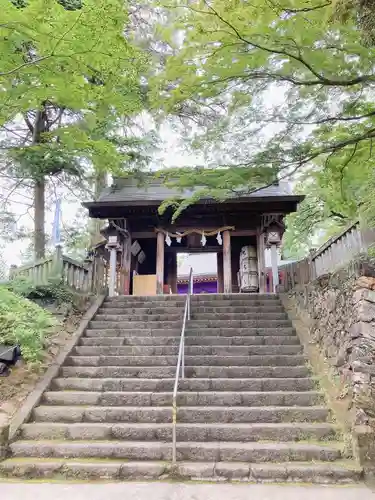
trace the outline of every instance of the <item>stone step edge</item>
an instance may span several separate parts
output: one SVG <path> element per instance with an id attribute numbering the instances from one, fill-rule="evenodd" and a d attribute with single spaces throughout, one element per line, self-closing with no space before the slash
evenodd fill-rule
<path id="1" fill-rule="evenodd" d="M 308 462 L 255 463 L 231 462 L 179 462 L 174 465 L 169 462 L 147 461 L 120 461 L 112 459 L 101 460 L 79 459 L 34 459 L 10 458 L 0 463 L 0 476 L 34 479 L 42 478 L 49 479 L 56 478 L 90 480 L 116 479 L 141 480 L 193 480 L 219 482 L 244 482 L 251 483 L 274 482 L 297 482 L 323 484 L 351 484 L 359 482 L 363 475 L 363 470 L 355 462 L 348 460 L 343 460 L 332 462 Z"/>
<path id="2" fill-rule="evenodd" d="M 86 458 L 100 458 L 99 450 L 111 454 L 120 450 L 125 454 L 130 453 L 137 454 L 141 460 L 159 459 L 151 456 L 145 456 L 143 452 L 152 454 L 155 450 L 158 454 L 167 455 L 172 451 L 172 442 L 146 441 L 107 439 L 83 439 L 79 440 L 61 439 L 19 439 L 10 444 L 10 452 L 18 456 L 29 456 L 38 457 L 45 449 L 50 451 L 47 456 L 53 458 L 56 454 L 61 456 L 61 450 L 65 450 L 63 456 L 69 457 L 70 453 L 77 453 L 77 450 L 85 450 Z M 194 452 L 198 449 L 204 456 L 205 452 L 217 454 L 236 452 L 262 454 L 262 459 L 258 462 L 267 463 L 276 461 L 272 453 L 300 453 L 304 455 L 309 453 L 328 454 L 326 462 L 340 460 L 344 451 L 344 443 L 340 441 L 327 441 L 311 440 L 309 441 L 248 441 L 244 442 L 232 441 L 177 441 L 176 452 L 189 453 Z M 305 460 L 315 460 L 319 457 L 312 457 Z M 189 457 L 189 461 L 194 461 L 193 457 Z M 235 457 L 230 461 L 237 462 Z"/>
<path id="3" fill-rule="evenodd" d="M 235 377 L 229 379 L 225 377 L 217 377 L 213 378 L 209 377 L 196 377 L 192 378 L 179 379 L 186 381 L 213 381 L 217 382 L 224 381 L 222 382 L 231 381 L 243 381 L 245 380 L 250 382 L 253 381 L 273 381 L 276 379 L 273 377 L 239 377 L 235 378 Z M 101 377 L 101 380 L 106 381 L 140 381 L 140 382 L 144 381 L 157 383 L 175 381 L 175 377 L 166 377 L 161 379 L 157 378 L 144 378 L 114 377 Z M 318 376 L 311 375 L 304 377 L 284 377 L 277 378 L 278 381 L 285 381 L 306 380 L 306 379 L 315 381 L 318 385 L 320 379 Z M 57 376 L 55 380 L 57 379 L 64 380 L 81 380 L 81 377 L 61 377 Z M 98 380 L 98 377 L 91 377 L 91 380 Z M 90 377 L 85 377 L 85 380 L 90 379 Z"/>
<path id="4" fill-rule="evenodd" d="M 236 355 L 219 355 L 215 354 L 205 355 L 196 354 L 192 355 L 185 354 L 185 359 L 188 358 L 223 358 L 230 360 L 234 358 L 242 358 L 246 359 L 253 358 L 259 359 L 263 357 L 272 357 L 277 358 L 279 357 L 283 359 L 289 358 L 294 359 L 298 358 L 302 358 L 307 360 L 307 356 L 304 354 L 258 354 Z M 72 358 L 108 358 L 129 358 L 134 359 L 145 358 L 152 359 L 157 358 L 175 360 L 177 361 L 178 355 L 179 354 L 153 355 L 127 354 L 123 355 L 83 355 L 78 354 L 70 356 Z M 231 364 L 227 367 L 236 366 Z M 265 365 L 259 365 L 262 366 L 267 366 Z"/>
<path id="5" fill-rule="evenodd" d="M 318 377 L 312 375 L 304 377 L 280 377 L 276 379 L 273 377 L 262 377 L 256 378 L 252 377 L 222 378 L 196 377 L 182 380 L 185 380 L 199 383 L 200 382 L 215 381 L 215 384 L 221 382 L 225 383 L 229 380 L 232 383 L 247 381 L 249 384 L 260 381 L 273 382 L 276 380 L 286 382 L 305 381 L 310 380 L 318 386 L 319 382 L 319 377 Z M 96 377 L 84 377 L 84 380 L 90 380 L 95 381 L 102 380 L 104 384 L 106 382 L 118 383 L 125 382 L 135 383 L 137 382 L 146 384 L 153 383 L 157 384 L 168 383 L 174 384 L 176 378 L 168 377 L 160 379 L 158 378 L 152 378 L 110 377 L 102 377 L 99 379 Z M 63 381 L 75 381 L 82 380 L 82 377 L 64 377 L 58 376 L 53 380 Z"/>
<path id="6" fill-rule="evenodd" d="M 118 391 L 91 391 L 69 390 L 48 390 L 43 393 L 51 396 L 65 394 L 71 394 L 78 395 L 76 394 L 89 395 L 101 395 L 104 393 L 110 395 L 122 395 L 126 396 L 135 395 L 143 395 L 168 396 L 173 394 L 173 391 Z M 284 396 L 293 395 L 312 395 L 317 396 L 319 395 L 324 396 L 324 391 L 312 390 L 306 391 L 251 391 L 241 391 L 241 395 L 286 395 Z M 210 391 L 188 391 L 185 390 L 179 391 L 177 395 L 202 395 L 206 396 L 216 394 L 221 397 L 225 395 L 237 395 L 238 391 L 234 390 L 230 391 L 218 391 L 214 390 Z"/>
<path id="7" fill-rule="evenodd" d="M 225 411 L 223 410 L 232 411 L 254 411 L 252 410 L 261 411 L 275 411 L 280 410 L 284 411 L 297 410 L 301 411 L 322 410 L 329 412 L 329 409 L 325 406 L 321 405 L 301 406 L 243 406 L 245 405 L 237 406 L 230 406 L 230 407 L 210 405 L 205 407 L 199 406 L 179 406 L 180 409 L 191 411 L 213 410 L 218 411 Z M 34 409 L 43 407 L 50 409 L 56 409 L 68 411 L 68 409 L 83 409 L 89 411 L 99 409 L 102 411 L 110 411 L 112 410 L 121 411 L 152 410 L 164 411 L 165 409 L 172 408 L 171 406 L 162 407 L 160 406 L 116 406 L 84 405 L 52 405 L 40 404 Z"/>
<path id="8" fill-rule="evenodd" d="M 159 340 L 169 340 L 175 337 L 177 345 L 180 339 L 180 335 L 172 336 L 161 336 L 153 337 L 149 335 L 144 336 L 138 335 L 130 335 L 128 336 L 105 336 L 106 339 L 114 339 L 118 340 L 120 338 L 126 339 L 130 338 L 139 339 L 145 339 L 156 338 Z M 263 338 L 268 339 L 273 337 L 280 338 L 284 339 L 285 337 L 298 338 L 295 332 L 290 335 L 247 335 L 246 338 Z M 221 339 L 230 339 L 232 340 L 242 338 L 244 337 L 240 335 L 235 336 L 215 335 L 209 335 L 205 337 Z M 185 338 L 192 341 L 192 339 L 196 340 L 197 344 L 186 344 L 186 346 L 197 346 L 202 345 L 198 342 L 202 340 L 202 336 L 190 335 Z M 227 347 L 229 344 L 215 344 L 215 347 Z M 284 345 L 282 344 L 244 344 L 247 345 Z M 160 347 L 160 344 L 147 344 L 147 345 L 156 347 Z M 117 330 L 109 328 L 111 329 L 103 329 L 102 331 L 112 330 L 117 332 Z M 83 338 L 96 338 L 85 335 Z M 141 346 L 145 345 L 141 343 L 133 346 Z M 88 329 L 85 331 L 99 331 L 97 330 L 92 330 Z M 232 346 L 238 346 L 238 344 L 233 343 Z M 105 337 L 96 336 L 99 338 L 103 338 Z"/>
<path id="9" fill-rule="evenodd" d="M 213 423 L 209 422 L 205 423 L 180 423 L 176 426 L 180 428 L 199 429 L 215 429 L 213 428 L 228 429 L 232 428 L 241 429 L 261 429 L 265 428 L 270 429 L 289 429 L 297 427 L 303 429 L 326 428 L 331 428 L 340 431 L 340 428 L 337 424 L 329 422 L 286 422 L 274 423 L 270 422 L 260 423 Z M 121 427 L 137 429 L 155 429 L 162 428 L 167 429 L 172 428 L 173 423 L 136 423 L 118 422 L 114 423 L 98 422 L 73 422 L 69 423 L 59 422 L 30 422 L 22 425 L 23 429 L 31 426 L 46 427 L 79 427 L 92 428 L 97 426 L 110 428 L 115 427 Z"/>

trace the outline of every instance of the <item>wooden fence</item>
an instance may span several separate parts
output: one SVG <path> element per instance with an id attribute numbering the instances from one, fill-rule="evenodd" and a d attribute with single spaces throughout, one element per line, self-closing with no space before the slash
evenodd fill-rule
<path id="1" fill-rule="evenodd" d="M 331 238 L 315 251 L 312 251 L 308 257 L 299 261 L 284 265 L 279 267 L 280 291 L 287 291 L 298 285 L 306 284 L 310 281 L 324 274 L 335 271 L 340 267 L 346 264 L 356 256 L 367 251 L 371 246 L 375 244 L 375 230 L 362 229 L 359 222 L 356 222 L 337 235 Z"/>
<path id="2" fill-rule="evenodd" d="M 62 255 L 61 250 L 57 249 L 54 255 L 25 266 L 13 268 L 11 269 L 10 278 L 23 277 L 30 280 L 36 285 L 43 285 L 52 280 L 59 280 L 69 288 L 78 292 L 98 294 L 106 290 L 108 282 L 108 271 L 106 262 L 100 258 L 96 258 L 92 261 L 79 262 L 69 257 Z"/>

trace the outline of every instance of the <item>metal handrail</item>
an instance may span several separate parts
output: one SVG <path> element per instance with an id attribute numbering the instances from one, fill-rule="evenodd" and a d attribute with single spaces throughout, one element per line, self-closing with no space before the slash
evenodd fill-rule
<path id="1" fill-rule="evenodd" d="M 177 399 L 178 385 L 180 377 L 180 371 L 181 373 L 181 378 L 185 378 L 185 330 L 187 321 L 190 320 L 191 304 L 190 299 L 193 289 L 193 269 L 190 268 L 188 287 L 185 304 L 182 328 L 180 340 L 178 357 L 176 369 L 174 388 L 173 392 L 172 409 L 172 461 L 174 465 L 176 462 L 176 447 L 177 437 L 176 433 L 177 417 Z"/>

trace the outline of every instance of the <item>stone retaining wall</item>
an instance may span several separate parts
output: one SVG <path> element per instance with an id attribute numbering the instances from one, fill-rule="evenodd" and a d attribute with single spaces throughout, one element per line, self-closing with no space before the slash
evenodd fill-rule
<path id="1" fill-rule="evenodd" d="M 352 263 L 347 267 L 332 274 L 323 275 L 307 285 L 289 292 L 289 298 L 301 313 L 307 313 L 310 320 L 310 342 L 316 344 L 327 362 L 352 394 L 356 410 L 353 424 L 369 424 L 371 420 L 375 418 L 375 262 L 371 260 L 361 260 Z"/>

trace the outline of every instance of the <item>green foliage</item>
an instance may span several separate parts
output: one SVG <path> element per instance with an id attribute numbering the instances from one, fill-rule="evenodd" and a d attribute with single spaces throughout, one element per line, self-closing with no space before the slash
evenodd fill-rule
<path id="1" fill-rule="evenodd" d="M 59 4 L 63 6 L 66 10 L 78 10 L 82 8 L 83 4 L 82 0 L 57 0 Z"/>
<path id="2" fill-rule="evenodd" d="M 73 152 L 68 150 L 63 146 L 58 143 L 47 144 L 46 143 L 33 146 L 15 148 L 10 151 L 9 155 L 14 161 L 13 173 L 18 178 L 24 176 L 37 180 L 64 172 L 73 176 L 78 176 L 83 175 L 83 169 L 78 159 Z"/>
<path id="3" fill-rule="evenodd" d="M 286 255 L 301 257 L 307 255 L 309 249 L 320 245 L 326 239 L 341 231 L 347 226 L 357 220 L 362 219 L 371 227 L 375 227 L 375 200 L 373 195 L 375 186 L 375 171 L 373 162 L 365 145 L 361 144 L 352 149 L 350 156 L 346 157 L 346 151 L 342 151 L 327 158 L 322 162 L 316 161 L 314 166 L 306 171 L 297 187 L 298 192 L 306 195 L 305 200 L 300 204 L 298 212 L 287 217 L 287 229 L 284 237 L 283 246 Z"/>
<path id="4" fill-rule="evenodd" d="M 362 33 L 362 38 L 365 45 L 375 45 L 375 7 L 372 0 L 335 0 L 333 4 L 334 6 L 334 17 L 345 23 L 350 20 L 356 22 Z"/>
<path id="5" fill-rule="evenodd" d="M 39 110 L 42 115 L 39 145 L 26 155 L 25 146 L 15 153 L 16 158 L 21 153 L 20 164 L 33 169 L 25 172 L 32 179 L 37 169 L 43 174 L 59 172 L 65 168 L 72 174 L 71 162 L 83 157 L 93 162 L 99 169 L 118 168 L 122 161 L 109 139 L 96 133 L 103 119 L 112 122 L 141 110 L 143 106 L 140 90 L 139 78 L 147 66 L 147 57 L 123 36 L 123 29 L 129 23 L 126 7 L 122 1 L 86 0 L 79 9 L 77 1 L 63 2 L 65 9 L 55 0 L 29 0 L 24 8 L 16 8 L 7 0 L 0 0 L 2 19 L 0 27 L 0 47 L 2 55 L 0 63 L 0 124 L 8 124 L 17 117 L 24 115 L 33 129 L 37 125 L 35 111 Z"/>
<path id="6" fill-rule="evenodd" d="M 45 284 L 36 284 L 30 279 L 23 277 L 17 277 L 6 284 L 6 288 L 18 295 L 31 300 L 38 299 L 42 299 L 48 302 L 55 302 L 58 304 L 66 302 L 72 302 L 72 293 L 64 285 L 60 280 L 55 280 L 51 279 Z"/>
<path id="7" fill-rule="evenodd" d="M 233 189 L 251 183 L 249 177 L 245 180 L 240 176 L 257 174 L 257 168 L 271 165 L 279 177 L 286 178 L 313 165 L 313 183 L 318 189 L 309 203 L 313 205 L 314 198 L 322 203 L 324 216 L 348 220 L 364 211 L 368 220 L 375 219 L 375 204 L 370 185 L 374 186 L 372 141 L 375 137 L 375 108 L 372 92 L 375 77 L 374 66 L 375 46 L 365 46 L 359 32 L 358 16 L 347 15 L 344 22 L 335 15 L 338 3 L 297 0 L 240 2 L 236 0 L 207 0 L 160 2 L 158 6 L 164 8 L 169 22 L 159 27 L 159 36 L 170 48 L 164 71 L 156 76 L 153 97 L 154 105 L 183 118 L 198 121 L 196 144 L 221 165 L 241 166 L 238 178 L 232 178 L 226 189 Z M 350 2 L 349 9 L 373 9 L 370 1 Z M 200 186 L 200 178 L 196 176 L 196 184 Z"/>
<path id="8" fill-rule="evenodd" d="M 191 205 L 207 197 L 212 198 L 218 201 L 222 201 L 228 198 L 234 198 L 240 194 L 250 193 L 275 181 L 277 172 L 271 167 L 259 167 L 250 169 L 238 166 L 234 167 L 227 166 L 220 168 L 178 168 L 163 170 L 156 174 L 156 177 L 163 179 L 166 186 L 181 191 L 181 196 L 171 199 L 167 199 L 159 206 L 159 213 L 163 214 L 170 207 L 173 212 L 172 221 L 175 221 L 182 212 Z"/>
<path id="9" fill-rule="evenodd" d="M 11 194 L 22 188 L 28 190 L 37 184 L 38 189 L 34 190 L 35 250 L 37 257 L 44 255 L 44 239 L 42 234 L 44 197 L 50 185 L 54 190 L 56 179 L 66 187 L 76 189 L 76 182 L 85 187 L 94 174 L 108 172 L 118 175 L 127 171 L 138 149 L 125 146 L 126 139 L 116 141 L 117 135 L 123 135 L 131 117 L 143 110 L 146 104 L 141 84 L 142 75 L 148 70 L 149 56 L 137 47 L 125 33 L 129 26 L 128 4 L 120 0 L 32 0 L 20 1 L 0 0 L 1 17 L 0 30 L 0 125 L 5 131 L 0 146 L 0 161 L 4 161 L 6 178 L 14 180 L 14 188 L 9 189 Z"/>
<path id="10" fill-rule="evenodd" d="M 42 360 L 43 351 L 45 339 L 48 335 L 52 326 L 56 324 L 53 316 L 32 302 L 15 294 L 3 286 L 0 286 L 0 342 L 7 344 L 19 344 L 25 361 L 30 362 L 37 362 Z"/>

